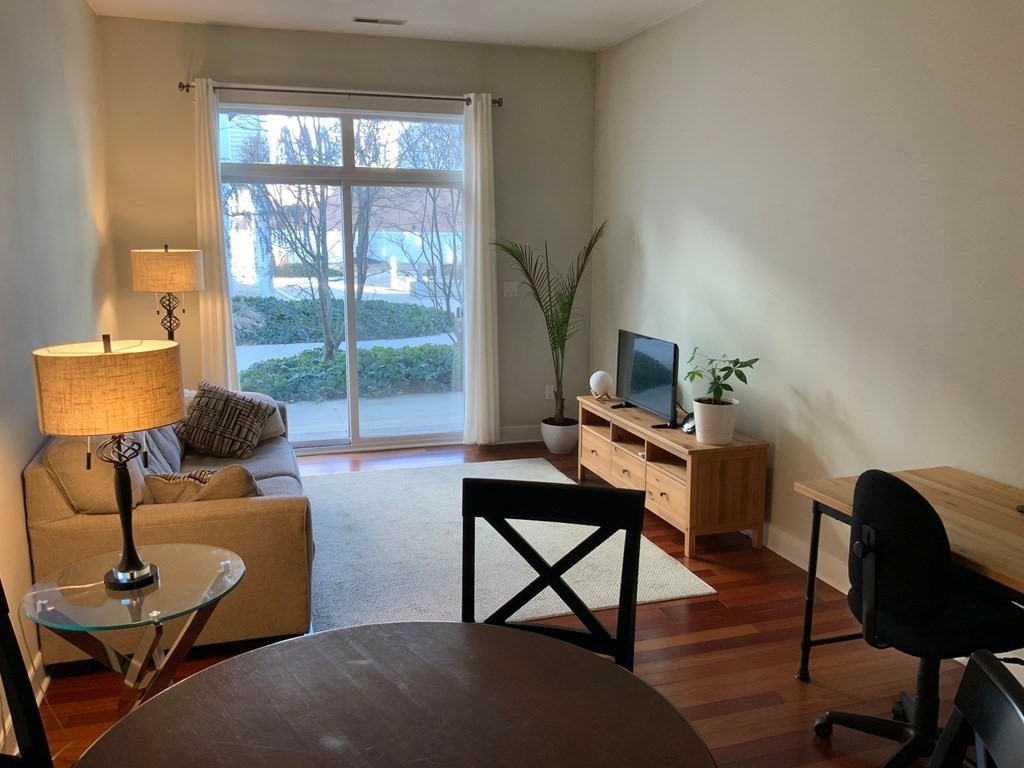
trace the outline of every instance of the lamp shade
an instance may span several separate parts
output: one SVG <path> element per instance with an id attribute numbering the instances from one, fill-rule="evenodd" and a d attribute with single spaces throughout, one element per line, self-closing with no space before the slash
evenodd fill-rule
<path id="1" fill-rule="evenodd" d="M 131 251 L 133 291 L 141 292 L 168 293 L 204 290 L 203 254 L 202 250 L 164 249 L 140 249 Z"/>
<path id="2" fill-rule="evenodd" d="M 104 351 L 104 342 L 89 342 L 40 348 L 33 352 L 34 377 L 40 430 L 45 434 L 73 436 L 113 435 L 146 430 L 174 423 L 184 417 L 183 389 L 179 347 L 176 342 L 151 340 L 119 340 L 111 343 L 111 352 Z"/>

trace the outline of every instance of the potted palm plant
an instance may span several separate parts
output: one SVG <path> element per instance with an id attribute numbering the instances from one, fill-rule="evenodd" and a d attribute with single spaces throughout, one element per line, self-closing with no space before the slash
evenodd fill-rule
<path id="1" fill-rule="evenodd" d="M 577 420 L 565 415 L 563 383 L 563 370 L 566 342 L 579 330 L 581 320 L 572 312 L 577 289 L 597 244 L 604 235 L 607 222 L 603 222 L 593 233 L 564 276 L 551 268 L 546 242 L 542 253 L 535 252 L 531 245 L 500 239 L 493 243 L 498 251 L 508 256 L 543 313 L 554 370 L 554 390 L 555 416 L 543 419 L 541 426 L 542 436 L 547 447 L 552 453 L 567 453 L 573 449 L 578 437 Z"/>
<path id="2" fill-rule="evenodd" d="M 702 397 L 695 397 L 693 401 L 696 437 L 699 442 L 715 445 L 725 445 L 732 442 L 737 414 L 738 400 L 724 396 L 726 392 L 733 392 L 733 386 L 727 382 L 732 376 L 746 385 L 747 379 L 744 369 L 752 368 L 759 358 L 744 360 L 728 357 L 724 354 L 719 357 L 711 357 L 702 353 L 695 347 L 688 361 L 691 369 L 685 376 L 690 383 L 699 378 L 708 382 L 707 394 Z"/>

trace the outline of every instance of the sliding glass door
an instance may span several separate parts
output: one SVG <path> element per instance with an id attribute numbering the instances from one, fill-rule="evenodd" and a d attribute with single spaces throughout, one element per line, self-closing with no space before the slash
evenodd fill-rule
<path id="1" fill-rule="evenodd" d="M 462 255 L 462 120 L 342 112 L 226 111 L 220 115 L 224 213 L 237 356 L 242 388 L 264 392 L 289 403 L 289 433 L 296 443 L 318 445 L 402 442 L 449 438 L 461 432 L 463 423 L 462 364 L 463 284 Z"/>

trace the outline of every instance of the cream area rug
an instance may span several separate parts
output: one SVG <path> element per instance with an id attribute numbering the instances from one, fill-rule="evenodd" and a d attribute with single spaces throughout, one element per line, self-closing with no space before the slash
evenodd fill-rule
<path id="1" fill-rule="evenodd" d="M 313 569 L 313 631 L 370 623 L 419 620 L 458 621 L 461 617 L 461 483 L 466 476 L 568 483 L 569 479 L 542 458 L 395 470 L 364 471 L 303 478 L 303 486 L 311 501 L 316 550 Z M 477 521 L 476 559 L 476 618 L 481 620 L 534 578 L 535 572 L 485 521 Z M 644 537 L 641 544 L 639 602 L 650 602 L 716 593 L 708 585 Z M 618 533 L 563 576 L 592 609 L 617 605 L 623 533 Z M 594 528 L 522 521 L 513 524 L 550 563 L 591 533 Z M 540 618 L 570 613 L 561 600 L 549 587 L 516 615 L 517 619 Z"/>

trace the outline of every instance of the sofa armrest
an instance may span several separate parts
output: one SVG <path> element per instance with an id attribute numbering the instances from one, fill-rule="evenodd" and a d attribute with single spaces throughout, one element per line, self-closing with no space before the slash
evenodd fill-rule
<path id="1" fill-rule="evenodd" d="M 292 569 L 297 569 L 308 576 L 312 572 L 313 540 L 309 499 L 304 496 L 262 496 L 234 499 L 141 505 L 135 509 L 134 531 L 137 543 L 193 542 L 222 546 L 235 551 L 245 559 L 244 549 L 263 539 L 270 539 L 270 551 L 280 554 Z"/>
<path id="2" fill-rule="evenodd" d="M 269 496 L 238 499 L 166 504 L 143 504 L 135 509 L 133 527 L 136 544 L 189 543 L 223 547 L 241 555 L 247 571 L 239 586 L 219 604 L 199 639 L 199 645 L 257 638 L 301 634 L 308 631 L 311 618 L 311 581 L 313 546 L 309 500 L 303 496 Z M 33 563 L 36 580 L 69 563 L 98 554 L 118 551 L 121 541 L 118 515 L 80 515 L 35 526 L 31 531 Z M 50 664 L 81 658 L 81 654 L 53 635 L 44 632 L 42 639 L 44 662 Z"/>

